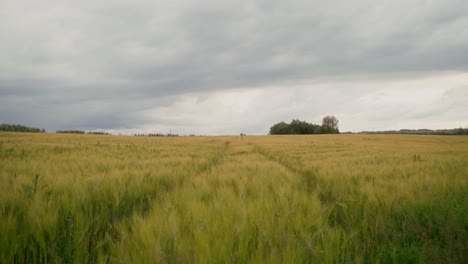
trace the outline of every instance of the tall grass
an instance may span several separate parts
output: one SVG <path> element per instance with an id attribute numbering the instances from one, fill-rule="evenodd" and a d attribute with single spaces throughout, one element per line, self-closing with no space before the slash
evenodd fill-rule
<path id="1" fill-rule="evenodd" d="M 468 137 L 367 135 L 272 136 L 238 138 L 234 137 L 149 138 L 105 136 L 0 133 L 0 263 L 149 263 L 185 262 L 216 263 L 284 262 L 305 263 L 400 263 L 404 262 L 439 263 L 462 263 L 467 259 L 468 205 Z"/>

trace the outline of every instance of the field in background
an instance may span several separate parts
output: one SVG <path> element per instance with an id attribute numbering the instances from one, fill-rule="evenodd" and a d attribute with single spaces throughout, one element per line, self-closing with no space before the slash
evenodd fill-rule
<path id="1" fill-rule="evenodd" d="M 0 133 L 0 263 L 91 263 L 100 262 L 123 263 L 193 262 L 204 263 L 285 263 L 403 263 L 407 262 L 438 263 L 462 263 L 468 259 L 468 136 L 340 135 L 155 138 L 79 135 Z"/>

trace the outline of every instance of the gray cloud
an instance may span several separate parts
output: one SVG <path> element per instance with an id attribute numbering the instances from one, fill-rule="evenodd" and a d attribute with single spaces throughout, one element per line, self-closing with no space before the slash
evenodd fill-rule
<path id="1" fill-rule="evenodd" d="M 221 129 L 203 130 L 200 126 L 224 126 L 220 123 L 198 123 L 189 118 L 180 121 L 177 117 L 181 113 L 175 112 L 171 120 L 145 117 L 141 113 L 157 108 L 181 105 L 176 103 L 187 94 L 210 97 L 213 93 L 235 89 L 265 90 L 270 98 L 261 99 L 271 101 L 277 88 L 288 89 L 305 83 L 336 84 L 327 88 L 334 94 L 326 100 L 313 98 L 307 101 L 299 93 L 284 110 L 274 110 L 278 119 L 292 115 L 302 115 L 307 108 L 296 106 L 307 102 L 316 113 L 340 111 L 343 102 L 369 95 L 389 80 L 401 80 L 425 78 L 429 75 L 463 72 L 468 71 L 468 61 L 464 58 L 468 52 L 468 6 L 464 0 L 434 1 L 262 1 L 249 2 L 227 1 L 54 1 L 50 0 L 37 2 L 7 0 L 0 3 L 0 122 L 15 122 L 45 127 L 51 130 L 69 128 L 135 128 L 160 124 L 191 124 L 194 131 L 227 133 Z M 457 107 L 461 102 L 445 103 L 458 95 L 448 93 L 443 96 L 440 106 L 410 114 L 407 118 L 429 115 L 441 107 Z M 348 92 L 346 86 L 378 79 L 374 88 L 358 89 Z M 255 120 L 250 131 L 260 133 L 266 128 L 254 125 L 267 121 Z M 377 111 L 372 114 L 392 117 L 396 114 Z M 243 128 L 240 116 L 232 131 Z M 298 90 L 302 94 L 315 90 L 311 87 Z M 401 109 L 395 101 L 387 107 Z M 466 97 L 466 85 L 458 90 Z M 225 118 L 230 118 L 230 112 L 222 112 Z M 279 98 L 278 106 L 287 103 Z M 363 123 L 363 130 L 372 125 Z M 287 110 L 297 108 L 297 113 Z M 434 89 L 447 89 L 443 86 Z"/>

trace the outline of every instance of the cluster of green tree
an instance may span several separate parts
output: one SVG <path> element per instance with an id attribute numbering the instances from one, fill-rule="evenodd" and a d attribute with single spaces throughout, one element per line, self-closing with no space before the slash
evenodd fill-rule
<path id="1" fill-rule="evenodd" d="M 36 128 L 30 127 L 25 126 L 16 124 L 0 124 L 0 131 L 20 132 L 25 132 L 40 133 L 44 133 L 46 132 L 45 129 Z"/>
<path id="2" fill-rule="evenodd" d="M 429 135 L 468 135 L 468 128 L 463 128 L 459 127 L 461 128 L 449 129 L 441 129 L 437 130 L 423 129 L 405 129 L 397 130 L 377 131 L 366 131 L 358 132 L 358 134 L 408 134 Z"/>
<path id="3" fill-rule="evenodd" d="M 134 134 L 134 136 L 147 137 L 176 137 L 180 135 L 176 134 L 171 134 L 153 133 L 146 134 L 140 133 L 142 134 Z"/>
<path id="4" fill-rule="evenodd" d="M 73 134 L 85 134 L 85 131 L 79 130 L 60 130 L 56 131 L 56 133 L 60 133 Z"/>
<path id="5" fill-rule="evenodd" d="M 111 135 L 110 133 L 99 131 L 91 131 L 87 132 L 80 130 L 59 130 L 55 132 L 57 133 L 74 134 L 84 134 L 101 135 Z"/>
<path id="6" fill-rule="evenodd" d="M 322 125 L 319 125 L 296 119 L 292 119 L 291 123 L 287 123 L 283 121 L 279 123 L 273 125 L 270 129 L 270 134 L 273 135 L 298 134 L 339 134 L 338 124 L 338 120 L 333 116 L 327 116 L 322 119 Z"/>
<path id="7" fill-rule="evenodd" d="M 452 129 L 434 130 L 432 133 L 432 134 L 437 135 L 468 135 L 468 128 L 463 128 L 459 127 L 461 128 Z"/>
<path id="8" fill-rule="evenodd" d="M 99 135 L 111 135 L 111 133 L 104 132 L 100 131 L 93 131 L 89 132 L 86 132 L 86 134 Z"/>

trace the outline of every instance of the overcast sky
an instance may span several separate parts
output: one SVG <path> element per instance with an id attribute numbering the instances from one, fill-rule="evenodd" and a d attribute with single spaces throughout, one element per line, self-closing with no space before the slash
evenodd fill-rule
<path id="1" fill-rule="evenodd" d="M 251 1 L 154 1 L 132 1 L 0 0 L 0 123 L 14 123 L 43 128 L 49 131 L 61 129 L 102 129 L 118 133 L 151 132 L 189 134 L 266 134 L 274 123 L 295 118 L 320 124 L 322 116 L 333 115 L 340 119 L 340 131 L 383 130 L 409 128 L 441 128 L 468 127 L 468 2 L 464 0 L 446 0 L 278 1 L 273 0 Z"/>

